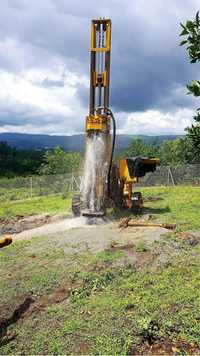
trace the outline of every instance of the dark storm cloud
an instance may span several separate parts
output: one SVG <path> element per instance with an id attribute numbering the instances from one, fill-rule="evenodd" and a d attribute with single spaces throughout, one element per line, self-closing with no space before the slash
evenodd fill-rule
<path id="1" fill-rule="evenodd" d="M 1 3 L 0 46 L 0 70 L 19 74 L 22 70 L 48 68 L 53 67 L 56 73 L 56 60 L 60 59 L 66 69 L 79 75 L 89 75 L 89 45 L 90 39 L 89 28 L 91 19 L 101 16 L 110 17 L 112 21 L 112 51 L 111 74 L 111 106 L 117 111 L 127 112 L 154 109 L 166 111 L 171 111 L 183 107 L 194 107 L 194 102 L 182 89 L 190 79 L 198 78 L 198 66 L 188 64 L 184 49 L 178 46 L 179 42 L 180 22 L 192 17 L 198 9 L 198 0 L 170 0 L 164 3 L 160 0 L 138 0 L 132 1 L 108 0 L 97 1 L 87 0 L 83 1 L 77 0 L 36 0 L 32 2 L 25 0 L 8 0 Z M 3 117 L 3 108 L 0 116 L 1 124 L 13 121 L 20 124 L 26 118 L 27 122 L 38 124 L 31 115 L 31 106 L 18 114 L 18 104 L 13 104 L 11 112 Z M 58 79 L 46 78 L 37 85 L 47 88 L 63 87 L 64 81 L 59 72 Z M 76 86 L 78 98 L 86 109 L 88 103 L 88 88 L 77 82 Z"/>
<path id="2" fill-rule="evenodd" d="M 174 92 L 174 87 L 185 86 L 187 82 L 198 75 L 197 72 L 198 68 L 188 63 L 185 53 L 179 45 L 180 40 L 179 36 L 180 28 L 179 22 L 185 20 L 185 13 L 181 11 L 183 7 L 179 6 L 180 2 L 176 1 L 170 2 L 169 8 L 157 6 L 161 1 L 148 1 L 145 13 L 134 11 L 124 19 L 120 25 L 121 33 L 117 24 L 113 24 L 113 50 L 112 61 L 111 102 L 116 110 L 129 111 L 142 111 L 152 109 L 171 110 L 178 106 L 188 104 L 192 105 L 192 101 L 185 95 L 177 98 Z M 187 6 L 189 2 L 185 1 L 184 4 L 187 16 L 191 16 L 191 12 L 194 14 L 196 9 L 191 11 Z M 177 13 L 177 7 L 180 11 Z M 154 3 L 155 7 L 151 8 Z M 115 32 L 117 39 L 115 39 Z"/>

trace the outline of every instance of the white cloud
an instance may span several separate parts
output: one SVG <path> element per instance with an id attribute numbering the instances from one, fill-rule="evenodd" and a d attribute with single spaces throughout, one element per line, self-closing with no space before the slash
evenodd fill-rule
<path id="1" fill-rule="evenodd" d="M 178 111 L 164 113 L 164 112 L 156 110 L 150 110 L 143 112 L 137 112 L 128 114 L 124 113 L 119 113 L 115 116 L 120 119 L 120 128 L 118 131 L 119 133 L 128 134 L 143 134 L 147 135 L 164 134 L 183 134 L 186 126 L 190 125 L 192 116 L 193 114 L 192 110 L 185 108 L 181 109 L 176 110 Z"/>
<path id="2" fill-rule="evenodd" d="M 89 98 L 88 76 L 89 72 L 89 32 L 90 20 L 99 16 L 111 16 L 113 26 L 111 76 L 111 102 L 114 106 L 118 123 L 118 131 L 123 133 L 152 134 L 183 133 L 185 128 L 189 123 L 195 109 L 198 105 L 191 97 L 186 95 L 185 86 L 190 79 L 196 78 L 198 68 L 187 63 L 184 49 L 178 46 L 180 29 L 179 22 L 194 16 L 199 6 L 199 0 L 185 0 L 183 5 L 182 0 L 169 0 L 166 8 L 161 0 L 136 0 L 132 3 L 128 0 L 104 0 L 100 2 L 89 0 L 82 2 L 78 0 L 71 1 L 59 0 L 54 1 L 48 0 L 29 2 L 25 0 L 9 0 L 1 3 L 0 49 L 0 132 L 10 131 L 15 132 L 63 134 L 77 133 L 84 130 L 84 121 L 88 111 L 87 102 Z"/>
<path id="3" fill-rule="evenodd" d="M 0 131 L 5 133 L 5 130 L 19 131 L 35 132 L 58 133 L 67 134 L 81 129 L 81 115 L 84 119 L 86 113 L 77 96 L 77 85 L 88 86 L 87 78 L 83 76 L 79 77 L 74 73 L 65 71 L 64 67 L 61 62 L 56 64 L 55 68 L 48 68 L 42 71 L 36 69 L 23 71 L 18 74 L 2 71 L 0 73 L 0 104 L 1 110 L 0 117 L 1 127 Z M 62 86 L 57 84 L 61 82 Z M 7 123 L 4 122 L 6 117 Z M 46 83 L 49 85 L 42 85 Z"/>

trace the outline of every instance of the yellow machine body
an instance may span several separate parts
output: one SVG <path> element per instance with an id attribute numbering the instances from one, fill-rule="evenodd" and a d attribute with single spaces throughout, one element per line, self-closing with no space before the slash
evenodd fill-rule
<path id="1" fill-rule="evenodd" d="M 109 132 L 110 126 L 110 118 L 108 117 L 103 116 L 105 115 L 101 115 L 95 114 L 97 115 L 90 115 L 86 117 L 86 132 L 88 132 L 92 130 L 95 131 Z"/>
<path id="2" fill-rule="evenodd" d="M 120 179 L 124 180 L 127 183 L 135 183 L 139 180 L 138 179 L 137 177 L 131 177 L 130 174 L 126 159 L 122 159 L 120 160 L 119 161 L 119 173 Z"/>
<path id="3" fill-rule="evenodd" d="M 133 191 L 134 183 L 138 183 L 138 176 L 133 175 L 128 165 L 128 160 L 126 159 L 120 159 L 118 168 L 119 168 L 118 172 L 119 176 L 118 178 L 120 182 L 120 186 L 122 191 L 122 199 L 123 201 L 122 206 L 126 208 L 131 208 L 135 202 L 134 201 L 133 195 Z M 160 164 L 160 159 L 158 158 L 144 158 L 142 159 L 143 163 L 142 164 L 147 167 L 148 166 L 155 166 L 155 167 Z M 135 201 L 137 200 L 137 208 L 141 209 L 143 205 L 141 194 L 140 192 L 140 197 L 138 200 L 135 196 Z"/>

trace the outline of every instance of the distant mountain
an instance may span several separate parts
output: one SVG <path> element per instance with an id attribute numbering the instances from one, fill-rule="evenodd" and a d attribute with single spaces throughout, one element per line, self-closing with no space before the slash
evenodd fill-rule
<path id="1" fill-rule="evenodd" d="M 27 150 L 32 149 L 37 150 L 48 149 L 52 149 L 56 146 L 61 146 L 64 150 L 69 151 L 80 151 L 84 150 L 85 139 L 85 135 L 82 134 L 69 136 L 63 136 L 35 134 L 8 133 L 7 133 L 0 133 L 0 141 L 5 141 L 12 147 L 19 149 Z M 162 142 L 166 140 L 174 140 L 177 138 L 183 136 L 177 135 L 164 135 L 158 136 L 136 135 L 128 135 L 123 134 L 117 135 L 116 142 L 116 149 L 120 150 L 124 149 L 128 147 L 132 139 L 137 138 L 142 139 L 145 143 L 158 145 Z"/>

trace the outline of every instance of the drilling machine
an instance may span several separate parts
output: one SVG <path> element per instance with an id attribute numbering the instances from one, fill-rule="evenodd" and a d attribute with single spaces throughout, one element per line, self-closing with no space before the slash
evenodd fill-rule
<path id="1" fill-rule="evenodd" d="M 140 157 L 121 159 L 116 165 L 113 161 L 113 157 L 115 144 L 116 130 L 115 118 L 109 107 L 110 67 L 111 43 L 111 20 L 99 18 L 98 20 L 92 20 L 91 25 L 90 73 L 90 91 L 89 114 L 86 118 L 86 152 L 84 173 L 83 180 L 83 188 L 81 194 L 75 194 L 72 199 L 72 210 L 75 216 L 83 215 L 91 217 L 104 215 L 107 207 L 115 205 L 119 208 L 124 208 L 131 209 L 135 212 L 141 210 L 143 204 L 142 197 L 140 192 L 133 192 L 133 187 L 134 183 L 138 182 L 138 178 L 144 176 L 147 172 L 154 171 L 160 162 L 158 158 Z"/>

